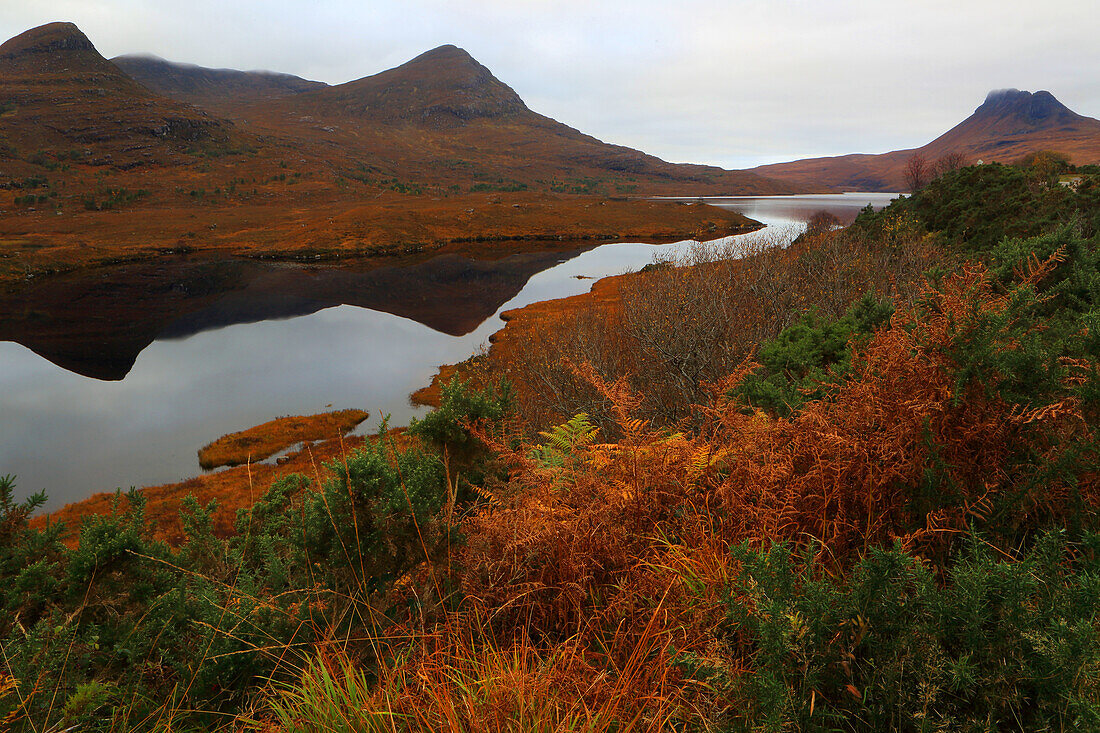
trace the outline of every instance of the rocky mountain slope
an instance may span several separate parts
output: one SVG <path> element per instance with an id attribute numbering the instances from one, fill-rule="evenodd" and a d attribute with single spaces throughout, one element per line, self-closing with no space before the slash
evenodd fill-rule
<path id="1" fill-rule="evenodd" d="M 608 144 L 529 109 L 517 93 L 461 48 L 446 45 L 427 52 L 398 67 L 354 81 L 301 94 L 241 106 L 236 116 L 247 119 L 254 129 L 300 140 L 319 153 L 335 147 L 350 152 L 369 169 L 396 173 L 399 177 L 452 183 L 480 181 L 491 187 L 540 187 L 580 193 L 707 192 L 731 191 L 762 194 L 792 192 L 802 187 L 776 183 L 758 175 L 709 166 L 672 164 L 629 148 Z"/>
<path id="2" fill-rule="evenodd" d="M 53 23 L 21 34 L 0 46 L 0 138 L 6 149 L 2 161 L 17 168 L 27 168 L 19 162 L 49 155 L 74 162 L 95 163 L 125 169 L 140 165 L 168 162 L 190 144 L 206 140 L 226 141 L 233 132 L 233 124 L 201 110 L 151 93 L 101 56 L 85 35 L 72 23 Z"/>
<path id="3" fill-rule="evenodd" d="M 258 158 L 292 152 L 310 173 L 339 174 L 373 185 L 439 185 L 499 189 L 534 188 L 571 193 L 782 193 L 798 189 L 753 174 L 707 166 L 671 164 L 632 149 L 605 143 L 530 110 L 516 93 L 463 50 L 449 45 L 429 51 L 396 68 L 333 87 L 287 75 L 185 66 L 148 58 L 119 57 L 116 64 L 104 59 L 85 35 L 72 23 L 54 23 L 25 32 L 0 47 L 0 98 L 6 100 L 0 130 L 12 158 L 26 158 L 29 151 L 41 152 L 57 161 L 84 156 L 120 170 L 151 162 L 186 168 L 192 160 L 173 160 L 169 154 L 210 142 L 204 154 L 223 155 L 242 148 Z"/>

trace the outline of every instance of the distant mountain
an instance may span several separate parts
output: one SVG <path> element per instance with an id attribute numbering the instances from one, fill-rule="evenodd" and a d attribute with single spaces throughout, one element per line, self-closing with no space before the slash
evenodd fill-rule
<path id="1" fill-rule="evenodd" d="M 804 187 L 778 183 L 755 174 L 700 165 L 674 164 L 629 148 L 608 144 L 529 109 L 520 96 L 464 50 L 448 44 L 427 52 L 398 67 L 348 83 L 243 106 L 233 115 L 265 130 L 353 152 L 358 162 L 416 180 L 459 181 L 483 180 L 502 184 L 553 185 L 567 192 L 584 192 L 601 185 L 608 192 L 725 193 L 792 193 Z"/>
<path id="2" fill-rule="evenodd" d="M 1073 163 L 1100 163 L 1100 121 L 1074 112 L 1061 103 L 1049 91 L 1029 92 L 1010 89 L 990 92 L 983 103 L 967 119 L 931 142 L 919 148 L 895 151 L 878 155 L 858 154 L 835 157 L 807 159 L 757 167 L 752 172 L 804 185 L 816 184 L 849 190 L 895 191 L 904 189 L 903 169 L 910 157 L 918 153 L 930 163 L 947 154 L 958 153 L 968 162 L 1011 162 L 1038 150 L 1054 150 L 1068 155 Z"/>
<path id="3" fill-rule="evenodd" d="M 154 95 L 102 57 L 85 35 L 72 23 L 53 23 L 26 32 L 0 45 L 0 138 L 8 146 L 24 152 L 47 149 L 70 150 L 77 156 L 100 160 L 122 168 L 161 160 L 192 142 L 209 138 L 222 139 L 229 134 L 232 124 L 193 107 Z"/>
<path id="4" fill-rule="evenodd" d="M 932 155 L 957 151 L 973 157 L 981 157 L 1003 161 L 1011 160 L 1041 149 L 1055 149 L 1082 163 L 1100 161 L 1100 121 L 1075 113 L 1060 102 L 1048 91 L 1029 92 L 1012 89 L 992 92 L 970 117 L 923 148 Z"/>
<path id="5" fill-rule="evenodd" d="M 264 71 L 241 71 L 229 69 L 215 69 L 189 64 L 174 63 L 152 55 L 125 55 L 113 58 L 111 62 L 150 91 L 180 101 L 212 109 L 218 109 L 246 102 L 296 94 L 328 86 L 324 82 L 310 81 L 293 75 Z"/>
<path id="6" fill-rule="evenodd" d="M 770 180 L 757 174 L 700 165 L 674 164 L 629 148 L 608 144 L 530 110 L 518 94 L 462 49 L 447 44 L 425 53 L 396 68 L 333 87 L 284 74 L 201 68 L 147 57 L 121 56 L 113 63 L 103 58 L 84 34 L 72 23 L 54 23 L 28 31 L 0 46 L 0 157 L 17 150 L 19 159 L 40 150 L 59 163 L 71 160 L 123 169 L 156 162 L 182 172 L 164 174 L 177 190 L 226 189 L 216 184 L 196 186 L 197 179 L 206 179 L 211 165 L 197 164 L 195 155 L 213 159 L 245 152 L 254 159 L 246 164 L 249 182 L 271 181 L 271 163 L 287 166 L 286 156 L 294 156 L 298 176 L 317 180 L 355 180 L 364 185 L 401 191 L 444 186 L 457 192 L 532 189 L 551 193 L 630 194 L 753 194 L 794 193 L 804 186 Z M 239 161 L 229 183 L 246 179 Z M 190 151 L 191 159 L 172 156 Z"/>

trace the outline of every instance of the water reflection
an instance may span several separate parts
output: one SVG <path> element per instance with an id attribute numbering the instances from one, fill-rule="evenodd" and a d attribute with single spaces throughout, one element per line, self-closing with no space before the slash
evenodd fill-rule
<path id="1" fill-rule="evenodd" d="M 803 227 L 816 212 L 825 211 L 834 215 L 842 224 L 847 225 L 854 221 L 860 210 L 870 205 L 877 210 L 889 204 L 898 195 L 891 193 L 845 193 L 766 197 L 710 197 L 704 200 L 708 203 L 738 211 L 749 217 L 777 226 Z"/>
<path id="2" fill-rule="evenodd" d="M 409 318 L 446 335 L 460 336 L 470 332 L 520 291 L 531 275 L 583 253 L 592 246 L 555 251 L 525 252 L 491 260 L 448 254 L 413 263 L 379 264 L 379 260 L 351 267 L 307 268 L 300 265 L 177 257 L 50 278 L 0 300 L 0 340 L 17 342 L 65 369 L 102 380 L 122 380 L 129 373 L 139 353 L 156 340 L 180 338 L 227 326 L 304 316 L 339 305 L 352 305 Z"/>

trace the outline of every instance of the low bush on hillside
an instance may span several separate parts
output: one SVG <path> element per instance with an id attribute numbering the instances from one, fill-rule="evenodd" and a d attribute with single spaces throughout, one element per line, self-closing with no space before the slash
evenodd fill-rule
<path id="1" fill-rule="evenodd" d="M 736 552 L 741 568 L 729 591 L 723 641 L 732 652 L 747 657 L 754 671 L 731 686 L 740 711 L 731 717 L 732 730 L 779 731 L 884 730 L 1092 730 L 1100 726 L 1100 630 L 1097 626 L 1097 535 L 1087 535 L 1070 544 L 1061 532 L 1044 533 L 1025 555 L 1009 557 L 978 535 L 970 536 L 942 577 L 922 559 L 897 547 L 873 548 L 846 575 L 838 576 L 807 546 L 800 557 L 785 543 L 761 550 L 742 545 Z"/>
<path id="2" fill-rule="evenodd" d="M 854 229 L 876 228 L 888 217 L 905 213 L 913 217 L 929 232 L 935 232 L 944 245 L 980 255 L 991 250 L 1007 237 L 1025 238 L 1049 234 L 1067 225 L 1073 227 L 1078 235 L 1090 240 L 1100 233 L 1100 183 L 1091 176 L 1076 190 L 1058 185 L 1032 169 L 998 164 L 987 164 L 962 168 L 942 176 L 911 196 L 895 201 L 882 213 L 867 212 L 855 221 Z"/>
<path id="3" fill-rule="evenodd" d="M 144 515 L 144 498 L 136 490 L 118 497 L 114 514 L 85 520 L 75 550 L 61 545 L 59 524 L 38 532 L 27 528 L 27 516 L 45 499 L 39 495 L 19 505 L 13 501 L 14 478 L 0 480 L 0 641 L 7 689 L 0 683 L 0 720 L 19 721 L 27 731 L 77 724 L 88 730 L 141 730 L 171 724 L 175 713 L 202 726 L 212 726 L 228 712 L 237 711 L 265 680 L 294 679 L 314 646 L 331 637 L 381 633 L 397 619 L 439 608 L 446 597 L 447 578 L 414 573 L 426 560 L 435 561 L 457 537 L 459 513 L 453 480 L 440 456 L 417 446 L 401 449 L 381 438 L 327 468 L 323 479 L 292 475 L 277 481 L 251 509 L 238 516 L 236 536 L 221 541 L 212 533 L 211 507 L 188 500 L 181 518 L 187 539 L 176 549 L 152 540 Z M 489 403 L 456 385 L 448 391 L 441 416 L 429 422 L 444 436 L 482 416 L 469 410 Z M 457 457 L 450 465 L 455 472 L 468 467 Z"/>

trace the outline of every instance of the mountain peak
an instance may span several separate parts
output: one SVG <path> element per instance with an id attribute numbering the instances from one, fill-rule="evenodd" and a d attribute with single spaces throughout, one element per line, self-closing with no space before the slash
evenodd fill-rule
<path id="1" fill-rule="evenodd" d="M 493 118 L 528 112 L 526 106 L 516 92 L 497 78 L 465 50 L 448 43 L 428 51 L 395 68 L 320 92 L 322 99 L 338 103 L 343 113 L 371 116 L 377 119 L 401 120 L 434 126 L 460 124 L 479 118 Z"/>
<path id="2" fill-rule="evenodd" d="M 20 34 L 0 46 L 0 59 L 9 62 L 27 61 L 39 66 L 53 67 L 59 59 L 75 55 L 100 57 L 95 47 L 74 23 L 48 23 Z"/>
<path id="3" fill-rule="evenodd" d="M 88 38 L 75 24 L 66 22 L 55 22 L 31 29 L 7 41 L 0 46 L 0 70 L 19 74 L 76 72 L 91 71 L 116 75 L 119 71 L 101 56 Z"/>
<path id="4" fill-rule="evenodd" d="M 1075 113 L 1060 102 L 1048 91 L 1043 90 L 1033 93 L 1016 89 L 1002 89 L 989 92 L 983 104 L 976 109 L 974 115 L 979 118 L 987 118 L 1010 119 L 1016 123 L 1029 127 L 1043 127 L 1068 124 L 1080 120 L 1081 116 Z"/>
<path id="5" fill-rule="evenodd" d="M 1015 88 L 993 89 L 987 95 L 983 104 L 996 104 L 1005 101 L 1009 101 L 1023 97 L 1031 97 L 1029 92 L 1019 90 Z"/>
<path id="6" fill-rule="evenodd" d="M 413 80 L 418 84 L 427 84 L 433 86 L 457 86 L 469 88 L 494 84 L 502 85 L 488 68 L 479 63 L 475 58 L 464 49 L 450 44 L 446 44 L 423 53 L 398 67 L 382 74 L 395 74 L 398 78 Z"/>
<path id="7" fill-rule="evenodd" d="M 466 50 L 452 44 L 444 44 L 421 54 L 413 58 L 409 63 L 432 60 L 433 61 L 455 60 L 476 63 L 476 61 Z"/>
<path id="8" fill-rule="evenodd" d="M 46 54 L 67 51 L 95 51 L 93 44 L 75 24 L 67 22 L 55 22 L 31 29 L 9 40 L 0 46 L 0 57 L 11 58 L 20 55 L 42 53 Z"/>

